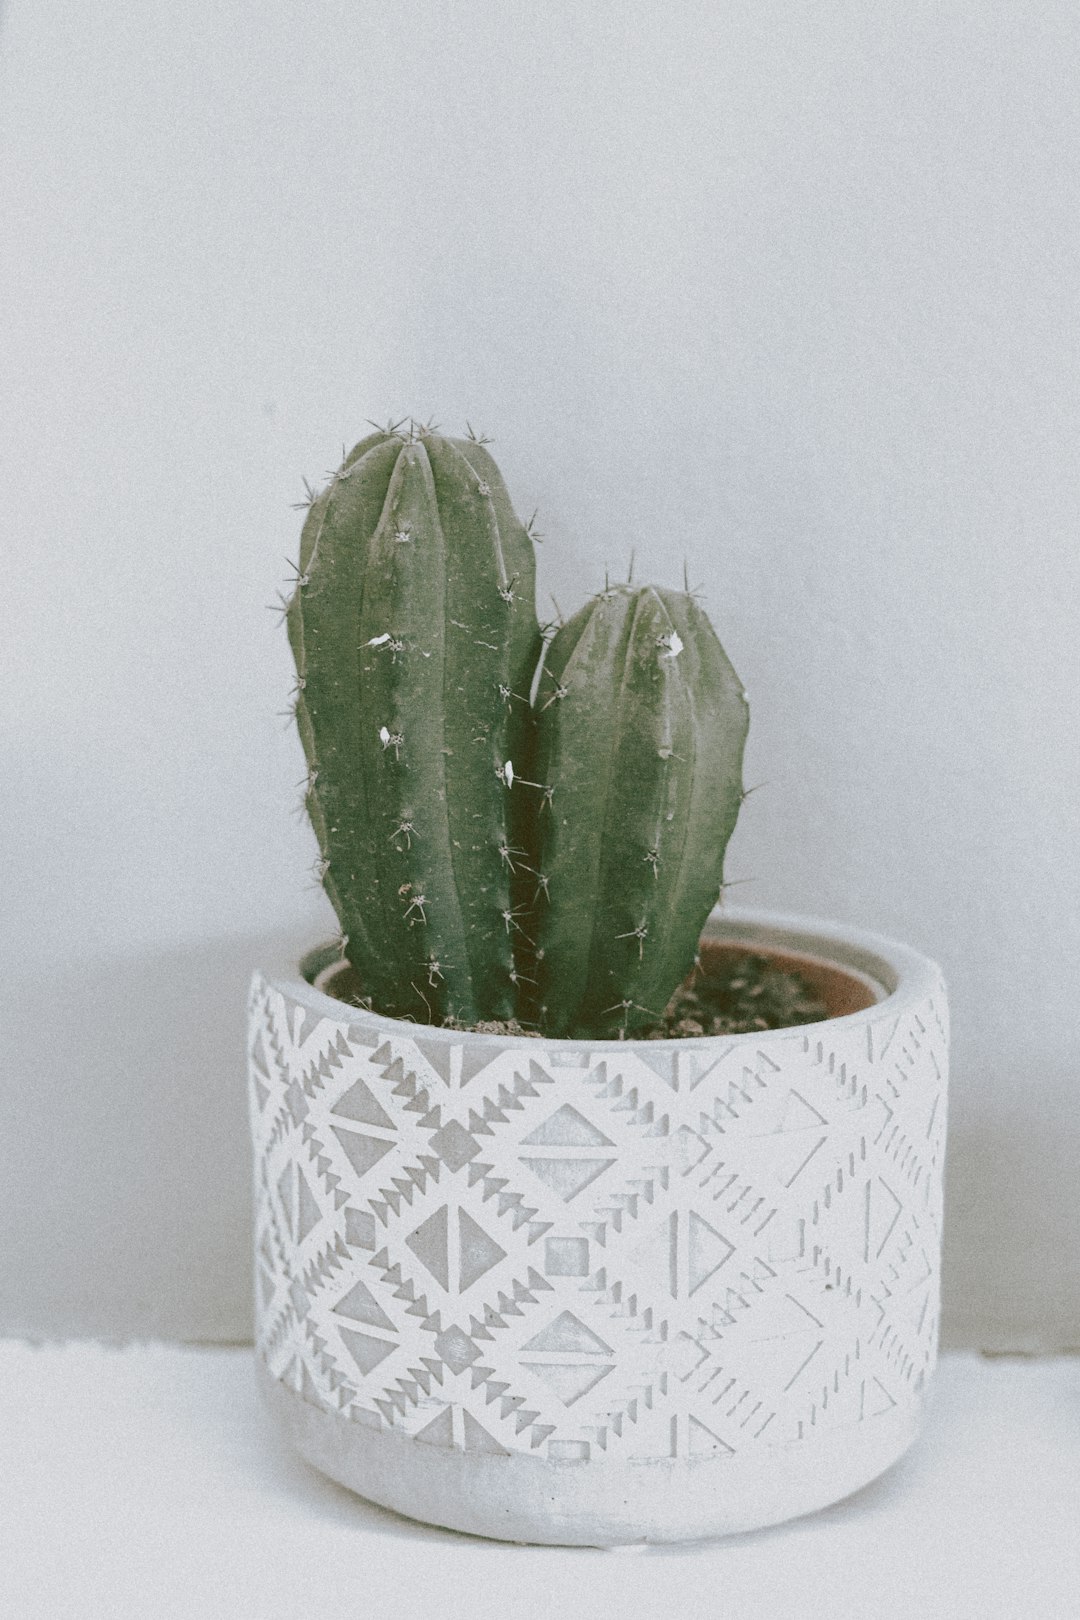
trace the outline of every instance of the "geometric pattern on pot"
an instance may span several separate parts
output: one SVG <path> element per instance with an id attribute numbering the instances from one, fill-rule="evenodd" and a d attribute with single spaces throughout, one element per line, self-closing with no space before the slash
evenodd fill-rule
<path id="1" fill-rule="evenodd" d="M 257 975 L 250 996 L 249 1079 L 255 1154 L 257 1350 L 271 1373 L 315 1406 L 425 1444 L 582 1462 L 598 1458 L 723 1457 L 916 1406 L 936 1360 L 947 1042 L 943 989 L 908 1007 L 799 1030 L 682 1042 L 573 1047 L 536 1040 L 455 1042 L 372 1019 L 320 1017 Z"/>

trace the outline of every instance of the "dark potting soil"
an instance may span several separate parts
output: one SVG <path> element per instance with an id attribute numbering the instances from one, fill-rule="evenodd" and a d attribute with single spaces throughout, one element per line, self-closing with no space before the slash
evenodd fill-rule
<path id="1" fill-rule="evenodd" d="M 752 953 L 725 955 L 707 970 L 701 966 L 673 996 L 659 1022 L 635 1034 L 635 1039 L 664 1040 L 675 1038 L 740 1034 L 795 1026 L 826 1019 L 829 1012 L 819 995 L 798 972 L 776 966 L 768 958 Z M 442 1027 L 458 1030 L 543 1039 L 537 1030 L 524 1027 L 515 1020 L 482 1022 L 470 1026 L 448 1018 Z"/>
<path id="2" fill-rule="evenodd" d="M 779 967 L 763 956 L 747 953 L 724 958 L 720 964 L 707 970 L 700 967 L 672 998 L 659 1025 L 644 1032 L 641 1038 L 654 1039 L 737 1034 L 784 1028 L 827 1019 L 828 1009 L 816 990 L 798 972 Z"/>

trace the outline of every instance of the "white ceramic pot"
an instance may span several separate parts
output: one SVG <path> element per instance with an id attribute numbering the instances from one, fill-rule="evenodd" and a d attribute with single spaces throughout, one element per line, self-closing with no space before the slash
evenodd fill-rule
<path id="1" fill-rule="evenodd" d="M 600 1545 L 699 1538 L 764 1526 L 833 1503 L 882 1473 L 915 1438 L 936 1357 L 947 1048 L 945 991 L 936 965 L 892 941 L 813 921 L 726 910 L 713 916 L 705 936 L 839 968 L 852 1011 L 798 1029 L 664 1042 L 566 1042 L 462 1034 L 373 1016 L 312 988 L 327 953 L 312 953 L 294 980 L 253 979 L 250 1002 L 250 1094 L 255 1157 L 257 1354 L 263 1392 L 282 1427 L 308 1462 L 371 1500 L 423 1521 L 492 1537 L 540 1543 Z"/>

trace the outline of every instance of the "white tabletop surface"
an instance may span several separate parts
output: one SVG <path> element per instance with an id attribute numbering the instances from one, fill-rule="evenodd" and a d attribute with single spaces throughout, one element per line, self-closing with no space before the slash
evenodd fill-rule
<path id="1" fill-rule="evenodd" d="M 929 1423 L 919 1444 L 888 1475 L 835 1508 L 786 1526 L 713 1543 L 616 1551 L 514 1547 L 424 1527 L 364 1503 L 293 1458 L 278 1440 L 254 1393 L 250 1349 L 149 1345 L 112 1349 L 86 1343 L 37 1347 L 0 1340 L 0 1612 L 6 1620 L 331 1620 L 480 1620 L 542 1617 L 806 1620 L 1080 1620 L 1080 1358 L 1012 1359 L 953 1354 L 941 1361 Z"/>

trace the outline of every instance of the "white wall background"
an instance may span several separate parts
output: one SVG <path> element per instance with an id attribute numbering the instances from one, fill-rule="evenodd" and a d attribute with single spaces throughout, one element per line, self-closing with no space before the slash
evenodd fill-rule
<path id="1" fill-rule="evenodd" d="M 241 1011 L 247 969 L 320 936 L 330 911 L 308 884 L 312 838 L 291 816 L 303 763 L 280 718 L 291 676 L 284 636 L 264 609 L 296 548 L 301 473 L 318 478 L 371 417 L 403 412 L 486 428 L 522 512 L 541 507 L 543 583 L 569 608 L 636 544 L 640 571 L 677 584 L 684 555 L 751 695 L 750 799 L 728 863 L 741 902 L 828 914 L 904 937 L 944 962 L 956 1006 L 945 1330 L 951 1342 L 1004 1348 L 1080 1344 L 1080 862 L 1079 420 L 1080 16 L 1071 0 L 819 0 L 616 0 L 375 5 L 366 0 L 195 0 L 95 7 L 83 0 L 10 0 L 0 36 L 0 288 L 3 312 L 3 975 L 0 1332 L 243 1338 L 249 1326 Z"/>

